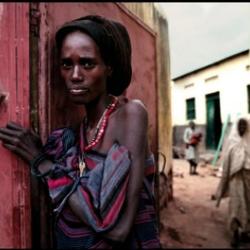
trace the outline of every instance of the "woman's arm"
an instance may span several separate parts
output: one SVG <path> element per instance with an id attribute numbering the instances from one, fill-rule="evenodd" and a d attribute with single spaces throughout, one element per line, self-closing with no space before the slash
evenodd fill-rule
<path id="1" fill-rule="evenodd" d="M 103 236 L 109 239 L 117 241 L 124 241 L 127 237 L 131 229 L 135 219 L 138 206 L 140 191 L 141 191 L 144 175 L 144 167 L 145 163 L 148 127 L 148 117 L 147 112 L 142 103 L 138 101 L 131 101 L 124 107 L 125 109 L 119 117 L 117 123 L 117 132 L 118 130 L 117 139 L 120 144 L 125 146 L 130 153 L 132 162 L 130 170 L 129 181 L 127 195 L 126 206 L 122 215 L 116 226 L 112 230 L 107 233 L 103 234 Z"/>

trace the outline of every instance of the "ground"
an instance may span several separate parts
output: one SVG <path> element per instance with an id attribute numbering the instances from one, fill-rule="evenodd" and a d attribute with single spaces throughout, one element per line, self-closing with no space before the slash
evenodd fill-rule
<path id="1" fill-rule="evenodd" d="M 208 164 L 201 164 L 197 169 L 200 175 L 189 175 L 189 170 L 188 163 L 182 159 L 174 159 L 173 166 L 173 183 L 174 197 L 173 201 L 169 202 L 167 207 L 162 210 L 160 214 L 160 219 L 162 224 L 161 237 L 161 241 L 163 248 L 230 248 L 230 237 L 227 228 L 227 220 L 228 198 L 224 198 L 218 209 L 215 205 L 215 201 L 211 199 L 211 195 L 214 194 L 220 179 L 216 174 L 217 172 L 213 166 Z M 240 248 L 249 248 L 249 246 L 242 244 Z"/>

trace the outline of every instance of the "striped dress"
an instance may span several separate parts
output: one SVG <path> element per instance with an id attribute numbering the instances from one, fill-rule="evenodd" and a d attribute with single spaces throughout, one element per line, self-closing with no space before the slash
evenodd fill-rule
<path id="1" fill-rule="evenodd" d="M 110 249 L 115 248 L 132 249 L 141 248 L 156 249 L 160 248 L 159 234 L 157 226 L 153 192 L 155 168 L 153 153 L 145 162 L 145 175 L 142 188 L 140 194 L 139 205 L 134 224 L 126 240 L 121 244 L 102 237 L 102 233 L 107 232 L 115 226 L 126 205 L 126 195 L 129 175 L 129 171 L 131 164 L 130 155 L 127 148 L 115 142 L 106 155 L 93 151 L 89 151 L 86 155 L 86 162 L 87 166 L 84 171 L 83 175 L 79 177 L 78 159 L 80 154 L 78 136 L 72 128 L 61 128 L 52 132 L 47 141 L 44 148 L 45 157 L 51 160 L 54 164 L 52 170 L 43 179 L 47 185 L 52 202 L 56 219 L 55 222 L 55 228 L 56 244 L 58 249 Z M 85 221 L 79 219 L 72 210 L 67 201 L 69 197 L 72 193 L 77 194 L 77 200 Z"/>

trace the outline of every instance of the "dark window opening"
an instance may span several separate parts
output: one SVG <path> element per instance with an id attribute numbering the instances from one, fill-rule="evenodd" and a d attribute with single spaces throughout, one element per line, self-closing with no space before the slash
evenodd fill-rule
<path id="1" fill-rule="evenodd" d="M 248 113 L 250 113 L 250 85 L 247 85 L 247 94 L 248 108 Z"/>
<path id="2" fill-rule="evenodd" d="M 196 118 L 195 105 L 195 98 L 189 98 L 191 99 L 187 99 L 186 102 L 186 114 L 187 120 L 195 119 Z"/>

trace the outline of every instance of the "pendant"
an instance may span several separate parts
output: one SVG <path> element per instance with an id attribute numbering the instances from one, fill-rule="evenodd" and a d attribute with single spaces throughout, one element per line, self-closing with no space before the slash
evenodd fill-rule
<path id="1" fill-rule="evenodd" d="M 86 166 L 85 161 L 81 159 L 79 159 L 79 163 L 80 177 L 83 175 L 83 172 Z"/>

